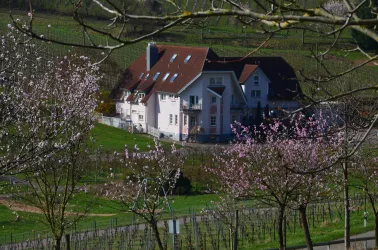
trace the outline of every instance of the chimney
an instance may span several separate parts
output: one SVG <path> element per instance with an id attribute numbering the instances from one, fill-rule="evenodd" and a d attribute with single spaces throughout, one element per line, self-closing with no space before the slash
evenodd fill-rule
<path id="1" fill-rule="evenodd" d="M 155 42 L 149 42 L 147 46 L 146 55 L 146 70 L 149 71 L 157 61 L 158 59 L 158 49 Z"/>

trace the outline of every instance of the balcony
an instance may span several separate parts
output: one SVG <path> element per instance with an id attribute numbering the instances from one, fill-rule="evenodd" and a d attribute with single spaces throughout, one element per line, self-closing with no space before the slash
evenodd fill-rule
<path id="1" fill-rule="evenodd" d="M 189 112 L 194 112 L 198 111 L 197 112 L 202 110 L 202 105 L 200 104 L 183 104 L 180 106 L 180 110 L 182 111 Z"/>
<path id="2" fill-rule="evenodd" d="M 245 108 L 246 106 L 245 104 L 233 103 L 235 104 L 231 104 L 230 107 L 231 110 L 241 110 Z"/>

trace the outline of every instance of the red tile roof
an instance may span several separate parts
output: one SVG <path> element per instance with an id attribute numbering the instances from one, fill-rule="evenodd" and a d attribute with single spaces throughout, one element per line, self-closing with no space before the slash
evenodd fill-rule
<path id="1" fill-rule="evenodd" d="M 239 82 L 242 84 L 246 83 L 245 82 L 250 76 L 258 67 L 258 65 L 245 64 L 241 74 L 239 78 Z"/>
<path id="2" fill-rule="evenodd" d="M 286 99 L 292 99 L 296 96 L 301 93 L 300 87 L 293 68 L 281 57 L 248 57 L 244 59 L 236 57 L 228 57 L 222 58 L 217 56 L 210 48 L 164 45 L 156 45 L 158 49 L 158 61 L 152 66 L 150 71 L 146 71 L 146 52 L 141 56 L 126 70 L 112 96 L 118 100 L 120 95 L 121 90 L 126 89 L 132 92 L 136 90 L 145 92 L 146 96 L 143 98 L 142 102 L 146 103 L 151 95 L 156 92 L 177 93 L 199 74 L 203 71 L 233 71 L 240 83 L 244 83 L 252 73 L 259 67 L 267 76 L 271 82 L 269 98 Z M 189 54 L 191 57 L 187 63 L 183 62 Z M 160 74 L 154 82 L 153 78 L 158 71 Z M 171 79 L 174 74 L 178 74 L 176 78 L 172 83 Z M 172 63 L 171 59 L 174 54 L 178 54 Z M 166 80 L 163 79 L 166 73 L 170 73 Z M 145 73 L 141 80 L 140 77 L 141 73 Z M 148 79 L 144 78 L 149 73 Z"/>

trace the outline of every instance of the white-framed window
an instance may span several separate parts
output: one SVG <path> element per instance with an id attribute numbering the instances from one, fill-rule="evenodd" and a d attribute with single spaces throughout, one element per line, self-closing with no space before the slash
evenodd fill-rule
<path id="1" fill-rule="evenodd" d="M 195 126 L 196 124 L 196 117 L 194 116 L 190 116 L 190 124 L 191 126 Z"/>
<path id="2" fill-rule="evenodd" d="M 150 74 L 148 72 L 146 76 L 145 77 L 145 81 L 149 76 Z"/>
<path id="3" fill-rule="evenodd" d="M 169 77 L 170 73 L 166 73 L 163 79 L 164 82 L 168 77 Z"/>
<path id="4" fill-rule="evenodd" d="M 178 123 L 178 115 L 175 115 L 175 125 L 179 124 Z"/>
<path id="5" fill-rule="evenodd" d="M 191 96 L 190 95 L 189 100 L 190 105 L 197 104 L 198 104 L 199 100 L 198 96 Z"/>
<path id="6" fill-rule="evenodd" d="M 216 116 L 212 115 L 210 118 L 210 125 L 212 126 L 216 126 Z"/>
<path id="7" fill-rule="evenodd" d="M 161 72 L 157 72 L 153 78 L 154 81 L 159 77 L 160 73 Z"/>
<path id="8" fill-rule="evenodd" d="M 216 103 L 216 96 L 212 96 L 211 98 L 211 102 L 212 104 Z"/>
<path id="9" fill-rule="evenodd" d="M 138 115 L 139 121 L 143 121 L 144 119 L 144 115 L 139 115 L 141 114 Z"/>
<path id="10" fill-rule="evenodd" d="M 223 83 L 223 77 L 211 77 L 210 80 L 210 85 L 222 85 Z"/>
<path id="11" fill-rule="evenodd" d="M 221 85 L 223 84 L 223 77 L 217 77 L 216 80 L 216 84 Z"/>
<path id="12" fill-rule="evenodd" d="M 174 99 L 175 95 L 171 94 L 169 96 L 170 99 Z"/>
<path id="13" fill-rule="evenodd" d="M 138 99 L 144 98 L 145 96 L 145 94 L 143 93 L 138 93 Z"/>
<path id="14" fill-rule="evenodd" d="M 160 94 L 160 100 L 165 101 L 167 99 L 167 95 L 165 94 Z"/>
<path id="15" fill-rule="evenodd" d="M 169 124 L 173 124 L 173 116 L 171 113 L 169 116 Z"/>
<path id="16" fill-rule="evenodd" d="M 139 79 L 142 79 L 144 75 L 144 73 L 140 73 L 142 74 L 140 75 Z"/>
<path id="17" fill-rule="evenodd" d="M 132 113 L 137 113 L 137 110 L 132 110 Z"/>
<path id="18" fill-rule="evenodd" d="M 258 85 L 259 83 L 259 75 L 257 74 L 255 75 L 254 76 L 254 85 Z"/>
<path id="19" fill-rule="evenodd" d="M 184 63 L 186 63 L 190 60 L 191 56 L 191 54 L 190 54 L 185 58 Z"/>
<path id="20" fill-rule="evenodd" d="M 261 90 L 251 90 L 251 97 L 254 98 L 260 98 L 261 96 Z"/>
<path id="21" fill-rule="evenodd" d="M 184 126 L 188 125 L 187 124 L 187 117 L 188 116 L 184 115 Z"/>
<path id="22" fill-rule="evenodd" d="M 173 55 L 170 60 L 171 63 L 174 61 L 177 56 L 177 54 L 173 54 Z"/>
<path id="23" fill-rule="evenodd" d="M 179 73 L 176 73 L 171 77 L 170 82 L 172 82 L 177 78 L 178 74 Z"/>

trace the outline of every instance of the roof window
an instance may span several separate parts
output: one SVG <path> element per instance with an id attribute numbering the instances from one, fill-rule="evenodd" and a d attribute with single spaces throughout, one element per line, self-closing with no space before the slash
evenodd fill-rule
<path id="1" fill-rule="evenodd" d="M 171 63 L 174 61 L 177 56 L 177 54 L 173 54 L 173 55 L 170 60 Z"/>
<path id="2" fill-rule="evenodd" d="M 160 73 L 161 72 L 157 72 L 154 77 L 153 79 L 154 81 L 159 77 Z"/>
<path id="3" fill-rule="evenodd" d="M 164 82 L 168 77 L 169 77 L 170 73 L 166 73 L 163 79 Z"/>
<path id="4" fill-rule="evenodd" d="M 172 77 L 170 81 L 171 82 L 172 82 L 177 78 L 178 74 L 179 73 L 175 73 Z"/>
<path id="5" fill-rule="evenodd" d="M 142 79 L 144 75 L 144 73 L 140 73 L 142 74 L 140 75 L 139 79 Z"/>
<path id="6" fill-rule="evenodd" d="M 185 58 L 184 63 L 186 63 L 190 60 L 192 55 L 190 54 Z"/>
<path id="7" fill-rule="evenodd" d="M 146 76 L 145 77 L 145 81 L 149 76 L 150 74 L 148 72 Z"/>

